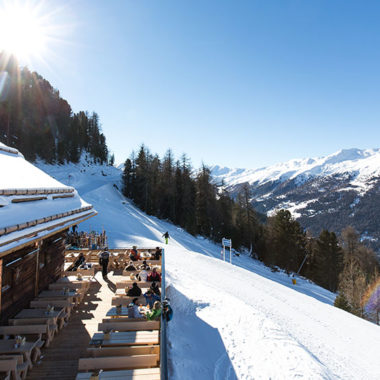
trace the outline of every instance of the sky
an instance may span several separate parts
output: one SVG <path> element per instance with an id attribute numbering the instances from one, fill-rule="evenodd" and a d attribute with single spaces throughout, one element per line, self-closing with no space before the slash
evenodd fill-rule
<path id="1" fill-rule="evenodd" d="M 74 112 L 85 110 L 98 112 L 109 149 L 115 154 L 117 163 L 121 163 L 143 143 L 153 152 L 162 156 L 169 147 L 178 158 L 183 153 L 187 154 L 196 168 L 202 164 L 249 168 L 258 168 L 294 158 L 323 156 L 345 148 L 378 148 L 380 137 L 380 22 L 380 1 L 317 0 L 304 1 L 148 0 L 119 0 L 31 1 L 27 3 L 39 4 L 39 12 L 49 14 L 47 18 L 53 27 L 47 48 L 43 55 L 28 60 L 28 66 L 45 77 L 71 105 Z"/>

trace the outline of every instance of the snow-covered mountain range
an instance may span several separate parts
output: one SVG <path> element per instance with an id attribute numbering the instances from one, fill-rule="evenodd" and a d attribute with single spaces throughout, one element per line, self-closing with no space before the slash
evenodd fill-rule
<path id="1" fill-rule="evenodd" d="M 281 208 L 287 209 L 307 228 L 316 236 L 325 228 L 338 233 L 348 225 L 352 225 L 373 248 L 380 252 L 380 149 L 345 149 L 324 157 L 299 159 L 294 159 L 287 162 L 259 169 L 233 169 L 216 166 L 212 167 L 212 174 L 217 183 L 222 183 L 236 196 L 243 184 L 248 183 L 252 193 L 252 203 L 257 210 L 268 215 Z"/>

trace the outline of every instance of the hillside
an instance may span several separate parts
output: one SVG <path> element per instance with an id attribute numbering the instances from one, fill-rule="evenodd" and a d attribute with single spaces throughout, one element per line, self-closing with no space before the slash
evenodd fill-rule
<path id="1" fill-rule="evenodd" d="M 338 233 L 349 224 L 355 227 L 360 234 L 362 239 L 379 252 L 380 244 L 380 149 L 347 149 L 324 157 L 314 158 L 296 159 L 264 168 L 256 169 L 232 169 L 216 166 L 211 169 L 216 182 L 223 183 L 233 194 L 237 194 L 242 184 L 249 183 L 252 194 L 252 204 L 259 211 L 270 215 L 275 209 L 286 208 L 296 217 L 303 227 L 310 229 L 314 235 L 318 235 L 324 227 Z"/>
<path id="2" fill-rule="evenodd" d="M 103 163 L 108 161 L 108 150 L 105 137 L 101 130 L 99 116 L 94 112 L 90 115 L 86 112 L 73 113 L 70 104 L 60 96 L 60 92 L 52 86 L 49 82 L 36 72 L 32 72 L 26 67 L 20 67 L 17 59 L 13 56 L 9 57 L 0 50 L 0 142 L 17 149 L 23 153 L 27 160 L 34 161 L 39 158 L 50 163 L 78 162 L 81 153 L 85 152 L 95 162 Z"/>
<path id="3" fill-rule="evenodd" d="M 75 187 L 83 198 L 94 205 L 100 215 L 80 225 L 80 229 L 106 229 L 112 247 L 162 245 L 162 232 L 169 231 L 171 238 L 166 250 L 167 263 L 168 291 L 174 310 L 174 318 L 169 324 L 169 354 L 171 379 L 290 379 L 303 377 L 309 379 L 378 379 L 380 374 L 378 355 L 380 348 L 380 330 L 377 326 L 331 306 L 335 295 L 299 277 L 297 286 L 292 285 L 289 278 L 283 273 L 273 273 L 259 262 L 245 256 L 233 257 L 233 265 L 220 261 L 220 247 L 202 238 L 195 238 L 175 226 L 153 217 L 149 217 L 135 207 L 123 197 L 114 185 L 119 186 L 120 172 L 115 168 L 104 166 L 85 166 L 81 165 L 55 166 L 40 165 L 44 170 L 64 183 Z"/>

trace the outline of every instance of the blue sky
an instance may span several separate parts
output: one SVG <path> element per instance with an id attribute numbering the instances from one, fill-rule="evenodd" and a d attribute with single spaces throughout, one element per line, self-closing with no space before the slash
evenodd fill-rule
<path id="1" fill-rule="evenodd" d="M 51 20 L 59 27 L 60 41 L 51 41 L 49 47 L 52 54 L 46 54 L 45 63 L 35 59 L 29 65 L 52 83 L 68 101 L 75 112 L 81 110 L 96 111 L 99 115 L 110 150 L 115 153 L 117 162 L 121 162 L 142 143 L 161 155 L 170 147 L 177 156 L 187 152 L 196 168 L 203 161 L 210 165 L 255 168 L 294 158 L 326 155 L 343 148 L 379 148 L 380 127 L 380 1 L 287 1 L 129 0 L 118 1 L 78 0 L 65 3 L 55 0 L 43 4 L 48 10 L 57 9 Z"/>

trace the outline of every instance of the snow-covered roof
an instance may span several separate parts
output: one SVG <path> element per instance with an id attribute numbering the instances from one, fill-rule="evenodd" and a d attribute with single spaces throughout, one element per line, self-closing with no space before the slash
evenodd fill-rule
<path id="1" fill-rule="evenodd" d="M 74 188 L 61 183 L 28 162 L 24 158 L 17 150 L 0 143 L 0 166 L 1 170 L 0 181 L 0 256 L 21 246 L 55 233 L 72 225 L 77 224 L 97 214 L 93 207 L 82 199 Z"/>

